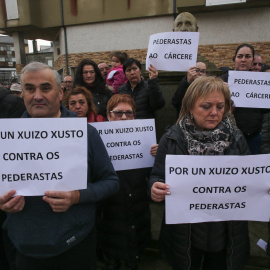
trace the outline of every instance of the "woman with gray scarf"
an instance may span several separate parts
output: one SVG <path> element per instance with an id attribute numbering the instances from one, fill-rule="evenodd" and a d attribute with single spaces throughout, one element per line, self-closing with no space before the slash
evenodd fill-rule
<path id="1" fill-rule="evenodd" d="M 153 201 L 158 202 L 164 201 L 166 196 L 170 194 L 169 186 L 165 182 L 165 159 L 167 154 L 174 155 L 249 155 L 249 150 L 247 144 L 243 135 L 232 122 L 230 115 L 231 105 L 230 92 L 228 88 L 221 79 L 213 77 L 205 77 L 203 76 L 196 79 L 189 87 L 184 97 L 179 119 L 175 125 L 169 128 L 160 140 L 159 146 L 153 169 L 149 181 L 149 186 L 151 190 L 151 197 Z M 210 222 L 186 224 L 167 224 L 163 221 L 160 236 L 160 244 L 161 252 L 173 268 L 178 270 L 187 269 L 197 270 L 201 269 L 206 270 L 231 270 L 242 269 L 249 255 L 249 246 L 248 227 L 247 222 L 239 221 Z"/>

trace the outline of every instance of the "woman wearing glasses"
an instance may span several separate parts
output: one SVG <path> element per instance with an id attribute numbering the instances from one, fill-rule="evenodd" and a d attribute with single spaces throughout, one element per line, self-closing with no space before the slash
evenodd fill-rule
<path id="1" fill-rule="evenodd" d="M 112 95 L 112 92 L 105 87 L 105 83 L 100 71 L 96 63 L 93 61 L 89 59 L 83 59 L 79 64 L 76 73 L 74 81 L 74 87 L 79 86 L 83 86 L 87 88 L 92 94 L 94 103 L 97 109 L 99 114 L 106 118 L 106 106 L 108 101 Z"/>
<path id="2" fill-rule="evenodd" d="M 262 124 L 263 114 L 268 112 L 270 110 L 260 109 L 255 107 L 251 108 L 236 107 L 233 111 L 237 127 L 242 131 L 246 139 L 252 155 L 258 154 L 262 140 L 260 132 L 261 132 Z M 255 52 L 253 46 L 249 44 L 242 44 L 237 47 L 233 59 L 235 66 L 234 70 L 239 71 L 251 71 Z M 221 78 L 226 82 L 228 82 L 228 74 L 221 75 Z M 252 72 L 250 76 L 252 79 Z"/>
<path id="3" fill-rule="evenodd" d="M 147 179 L 150 173 L 151 168 L 143 168 L 139 169 L 127 170 L 117 172 L 120 182 L 120 189 L 118 193 L 104 202 L 102 218 L 102 224 L 101 241 L 104 253 L 105 265 L 105 269 L 120 269 L 121 260 L 125 261 L 125 269 L 138 269 L 138 263 L 142 252 L 146 244 L 150 238 L 150 221 L 149 198 L 147 191 Z M 135 103 L 131 96 L 127 94 L 115 94 L 109 101 L 107 105 L 107 117 L 109 121 L 132 120 L 135 118 Z"/>
<path id="4" fill-rule="evenodd" d="M 87 121 L 88 123 L 93 122 L 101 122 L 105 121 L 105 118 L 101 115 L 97 115 L 97 110 L 93 101 L 93 98 L 91 92 L 89 92 L 86 88 L 81 86 L 78 86 L 68 92 L 65 98 L 65 106 L 71 111 L 77 113 L 78 118 L 79 117 L 87 117 Z"/>
<path id="5" fill-rule="evenodd" d="M 118 93 L 122 93 L 129 94 L 133 97 L 136 105 L 136 119 L 146 119 L 155 118 L 155 110 L 160 109 L 165 105 L 165 100 L 162 94 L 158 79 L 158 72 L 151 64 L 148 70 L 149 74 L 149 80 L 143 80 L 141 73 L 141 65 L 139 61 L 133 58 L 129 58 L 123 65 L 123 70 L 128 80 L 129 81 L 118 89 Z"/>

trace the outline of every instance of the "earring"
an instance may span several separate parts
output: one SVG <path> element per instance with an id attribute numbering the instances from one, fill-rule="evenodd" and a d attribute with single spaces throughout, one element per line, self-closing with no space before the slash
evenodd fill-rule
<path id="1" fill-rule="evenodd" d="M 193 117 L 194 119 L 192 112 L 190 115 L 190 119 L 193 120 Z"/>

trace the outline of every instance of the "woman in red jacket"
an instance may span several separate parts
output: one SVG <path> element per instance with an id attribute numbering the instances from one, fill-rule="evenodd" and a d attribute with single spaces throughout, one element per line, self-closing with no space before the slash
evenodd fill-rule
<path id="1" fill-rule="evenodd" d="M 97 110 L 94 104 L 92 95 L 86 88 L 81 86 L 77 86 L 72 90 L 68 92 L 65 98 L 65 104 L 68 109 L 73 112 L 77 113 L 78 118 L 79 117 L 87 117 L 87 122 L 101 122 L 105 121 L 105 118 L 101 115 L 97 115 Z"/>

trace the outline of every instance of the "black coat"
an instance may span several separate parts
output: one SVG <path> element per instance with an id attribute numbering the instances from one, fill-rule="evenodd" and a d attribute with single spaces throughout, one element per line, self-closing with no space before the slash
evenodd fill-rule
<path id="1" fill-rule="evenodd" d="M 187 80 L 187 76 L 184 76 L 179 84 L 175 93 L 172 99 L 172 105 L 176 108 L 177 112 L 177 116 L 178 118 L 182 105 L 182 101 L 188 88 L 190 85 L 190 84 Z"/>
<path id="2" fill-rule="evenodd" d="M 136 106 L 136 114 L 135 119 L 146 119 L 155 118 L 155 110 L 160 109 L 165 105 L 165 100 L 162 93 L 159 83 L 158 78 L 153 79 L 145 81 L 146 80 L 141 80 L 132 91 L 130 81 L 123 85 L 119 88 L 117 93 L 123 93 L 130 94 L 133 98 L 135 102 Z"/>
<path id="3" fill-rule="evenodd" d="M 122 259 L 128 261 L 136 261 L 150 238 L 150 221 L 149 198 L 147 191 L 147 178 L 150 172 L 150 169 L 145 168 L 140 169 L 121 171 L 117 172 L 120 182 L 120 189 L 118 193 L 105 201 L 103 208 L 103 213 L 101 223 L 101 242 L 103 247 L 104 253 L 116 259 Z"/>
<path id="4" fill-rule="evenodd" d="M 23 99 L 17 96 L 12 94 L 11 91 L 4 89 L 6 88 L 1 87 L 0 90 L 0 118 L 20 118 L 26 109 L 24 103 Z"/>
<path id="5" fill-rule="evenodd" d="M 192 224 L 180 224 L 166 225 L 163 219 L 163 221 L 160 236 L 160 244 L 161 252 L 166 258 L 173 268 L 179 270 L 188 270 L 190 267 L 190 249 L 192 244 L 191 241 L 191 230 Z M 183 155 L 188 155 L 187 146 L 183 133 L 178 125 L 174 125 L 164 134 L 160 141 L 158 150 L 154 166 L 149 181 L 149 187 L 150 189 L 155 182 L 165 182 L 165 162 L 166 154 Z M 227 227 L 227 269 L 232 270 L 241 269 L 247 260 L 249 253 L 248 223 L 243 221 L 232 221 L 228 222 L 224 222 Z M 224 155 L 244 155 L 249 154 L 249 150 L 245 140 L 241 132 L 237 128 L 233 135 L 233 140 L 231 146 L 225 151 Z M 216 232 L 210 232 L 214 234 Z"/>

